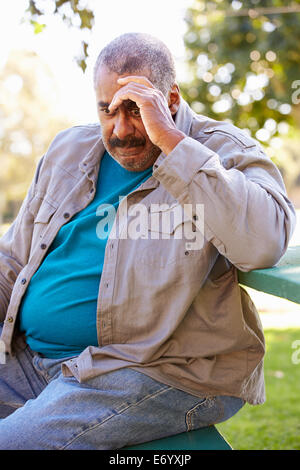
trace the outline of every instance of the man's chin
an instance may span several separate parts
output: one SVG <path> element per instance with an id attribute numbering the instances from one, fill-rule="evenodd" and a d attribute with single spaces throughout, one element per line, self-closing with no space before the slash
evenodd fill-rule
<path id="1" fill-rule="evenodd" d="M 153 165 L 158 156 L 160 152 L 159 148 L 154 148 L 145 152 L 145 148 L 139 147 L 141 148 L 129 149 L 118 149 L 108 150 L 113 159 L 119 163 L 122 167 L 130 171 L 143 171 Z"/>
<path id="2" fill-rule="evenodd" d="M 140 147 L 136 148 L 119 149 L 116 151 L 116 155 L 117 155 L 123 158 L 123 157 L 126 158 L 135 157 L 135 156 L 140 154 L 144 151 L 145 151 L 144 147 Z"/>
<path id="3" fill-rule="evenodd" d="M 151 161 L 150 163 L 146 160 L 142 159 L 142 160 L 134 158 L 134 156 L 131 157 L 127 156 L 120 156 L 116 157 L 112 157 L 124 168 L 130 171 L 142 171 L 152 166 Z"/>

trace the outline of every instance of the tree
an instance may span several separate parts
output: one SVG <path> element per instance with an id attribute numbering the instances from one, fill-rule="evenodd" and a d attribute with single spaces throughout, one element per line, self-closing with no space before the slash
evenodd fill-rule
<path id="1" fill-rule="evenodd" d="M 187 59 L 192 78 L 189 83 L 181 85 L 184 96 L 194 109 L 215 118 L 230 119 L 241 128 L 246 128 L 261 140 L 266 141 L 288 123 L 293 126 L 300 122 L 300 110 L 296 105 L 300 102 L 300 76 L 299 72 L 300 54 L 300 0 L 194 0 L 193 6 L 187 9 L 186 18 L 188 29 L 184 39 L 187 53 Z M 94 23 L 94 12 L 80 0 L 30 0 L 27 12 L 27 20 L 31 22 L 37 34 L 47 26 L 41 22 L 45 14 L 51 10 L 54 15 L 60 16 L 67 25 L 82 30 L 91 30 Z M 82 40 L 82 55 L 76 59 L 78 64 L 85 71 L 88 54 L 88 43 Z"/>
<path id="2" fill-rule="evenodd" d="M 184 38 L 186 49 L 186 59 L 190 77 L 186 83 L 180 83 L 181 93 L 195 111 L 219 120 L 229 120 L 259 140 L 280 168 L 289 187 L 300 180 L 299 170 L 295 171 L 299 166 L 298 146 L 300 122 L 300 0 L 193 0 L 193 4 L 186 12 L 187 31 Z M 77 27 L 81 30 L 93 30 L 94 15 L 91 9 L 83 5 L 82 0 L 29 0 L 28 18 L 38 33 L 46 26 L 41 23 L 44 13 L 44 4 L 50 5 L 54 14 L 59 16 L 71 27 Z M 78 65 L 85 71 L 88 54 L 88 41 L 83 41 L 82 55 L 77 59 Z M 281 145 L 280 152 L 277 145 Z"/>
<path id="3" fill-rule="evenodd" d="M 82 1 L 78 0 L 49 0 L 46 2 L 39 0 L 30 0 L 28 8 L 24 18 L 33 25 L 35 33 L 41 33 L 46 26 L 46 24 L 42 22 L 45 14 L 51 12 L 55 15 L 61 17 L 62 21 L 71 28 L 75 27 L 81 30 L 91 30 L 94 23 L 94 12 L 89 8 L 82 6 Z M 86 68 L 86 62 L 88 55 L 88 44 L 86 40 L 82 40 L 82 51 L 76 59 L 77 63 L 84 72 Z"/>
<path id="4" fill-rule="evenodd" d="M 38 159 L 43 155 L 54 136 L 61 130 L 71 125 L 68 119 L 61 115 L 57 107 L 58 98 L 54 80 L 48 68 L 34 52 L 22 51 L 15 51 L 9 57 L 4 67 L 0 72 L 0 99 L 1 103 L 0 120 L 0 148 L 1 162 L 0 185 L 0 214 L 4 217 L 4 221 L 11 221 L 15 216 L 31 182 Z"/>
<path id="5" fill-rule="evenodd" d="M 194 0 L 193 6 L 186 11 L 187 31 L 184 38 L 187 54 L 187 61 L 191 76 L 191 82 L 180 85 L 185 98 L 195 110 L 218 120 L 229 119 L 239 127 L 244 129 L 263 143 L 268 143 L 272 137 L 287 130 L 287 124 L 295 129 L 300 123 L 300 111 L 297 105 L 300 101 L 300 0 L 296 0 L 288 2 L 283 0 Z"/>

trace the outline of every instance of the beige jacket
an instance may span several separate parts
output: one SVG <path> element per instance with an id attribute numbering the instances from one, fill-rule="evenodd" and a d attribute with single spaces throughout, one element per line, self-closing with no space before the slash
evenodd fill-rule
<path id="1" fill-rule="evenodd" d="M 232 125 L 196 115 L 182 99 L 176 118 L 176 126 L 187 135 L 168 156 L 160 154 L 153 168 L 153 176 L 120 202 L 113 230 L 107 242 L 103 270 L 99 287 L 97 314 L 98 347 L 88 347 L 74 360 L 65 362 L 62 367 L 64 375 L 73 375 L 81 382 L 100 374 L 124 367 L 132 367 L 162 382 L 199 396 L 228 395 L 238 396 L 254 405 L 265 401 L 263 362 L 265 348 L 262 327 L 255 307 L 246 292 L 238 285 L 237 268 L 243 271 L 273 266 L 285 252 L 295 223 L 295 212 L 287 196 L 280 173 L 256 142 Z M 14 352 L 13 341 L 19 304 L 31 278 L 40 265 L 59 228 L 93 199 L 101 157 L 104 151 L 99 125 L 77 126 L 59 133 L 38 165 L 35 177 L 17 218 L 0 242 L 0 322 L 5 319 L 2 337 L 8 352 Z M 183 218 L 173 217 L 167 229 L 155 223 L 146 227 L 151 236 L 134 239 L 123 234 L 130 216 L 127 211 L 138 203 L 147 207 L 149 220 L 175 208 L 182 212 Z M 177 236 L 179 228 L 189 226 L 197 233 L 203 231 L 201 248 L 189 250 L 186 238 Z M 205 209 L 201 224 L 195 220 L 196 210 L 181 211 L 184 206 L 195 208 L 197 204 Z M 41 308 L 47 308 L 41 298 Z"/>

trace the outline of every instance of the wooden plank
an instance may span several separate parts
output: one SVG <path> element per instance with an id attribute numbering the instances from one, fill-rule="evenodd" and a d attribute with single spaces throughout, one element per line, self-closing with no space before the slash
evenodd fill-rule
<path id="1" fill-rule="evenodd" d="M 285 298 L 296 303 L 300 303 L 300 246 L 288 248 L 287 252 L 281 259 L 277 265 L 271 268 L 255 270 L 248 272 L 238 272 L 238 277 L 240 284 L 247 286 L 256 290 L 260 291 L 280 297 Z"/>
<path id="2" fill-rule="evenodd" d="M 199 429 L 152 441 L 128 447 L 122 448 L 122 450 L 232 450 L 232 448 L 224 438 L 218 431 L 215 426 L 211 426 Z"/>

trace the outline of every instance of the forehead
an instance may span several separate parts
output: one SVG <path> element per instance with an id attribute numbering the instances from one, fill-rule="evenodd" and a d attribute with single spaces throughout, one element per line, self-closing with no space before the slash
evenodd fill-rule
<path id="1" fill-rule="evenodd" d="M 114 95 L 123 85 L 120 85 L 117 81 L 119 78 L 131 75 L 141 75 L 147 77 L 148 73 L 146 70 L 141 72 L 126 73 L 120 75 L 112 71 L 106 66 L 102 65 L 99 68 L 97 72 L 96 85 L 96 90 L 97 99 L 107 102 L 111 101 Z"/>

